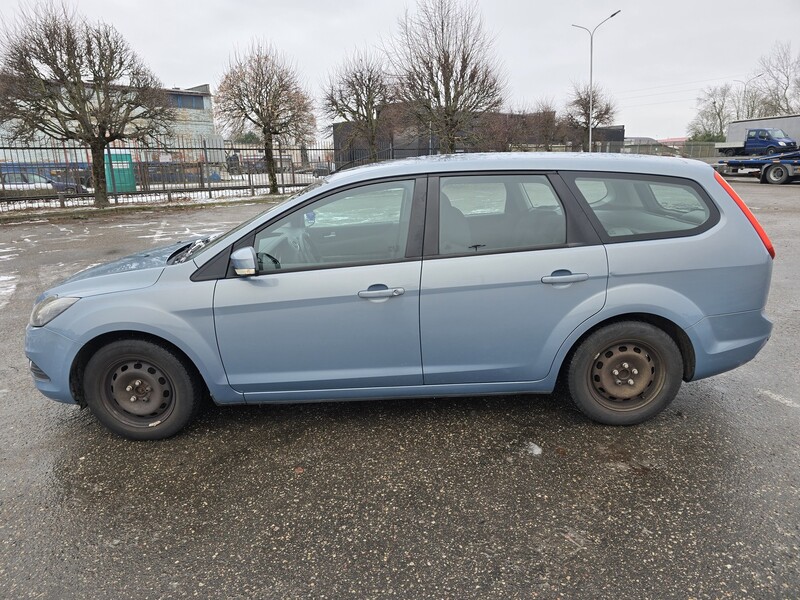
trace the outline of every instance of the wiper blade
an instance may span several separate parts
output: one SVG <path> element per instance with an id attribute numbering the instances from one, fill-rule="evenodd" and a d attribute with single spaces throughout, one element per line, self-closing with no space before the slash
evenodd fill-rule
<path id="1" fill-rule="evenodd" d="M 175 256 L 174 263 L 182 263 L 189 259 L 191 255 L 199 249 L 203 247 L 211 240 L 211 235 L 209 237 L 198 239 L 188 245 Z"/>

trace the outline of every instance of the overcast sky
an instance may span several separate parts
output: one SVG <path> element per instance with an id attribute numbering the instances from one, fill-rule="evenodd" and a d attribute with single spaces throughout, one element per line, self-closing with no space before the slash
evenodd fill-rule
<path id="1" fill-rule="evenodd" d="M 495 50 L 508 76 L 507 96 L 511 107 L 530 107 L 540 98 L 551 98 L 560 109 L 568 97 L 572 83 L 589 82 L 589 33 L 570 26 L 574 23 L 591 29 L 619 8 L 622 12 L 601 26 L 594 35 L 594 81 L 617 101 L 616 124 L 626 125 L 626 136 L 682 137 L 695 112 L 696 98 L 703 87 L 736 80 L 745 81 L 757 72 L 757 61 L 779 41 L 793 42 L 793 55 L 800 51 L 797 33 L 800 20 L 800 0 L 785 0 L 763 15 L 753 8 L 755 0 L 478 0 L 486 28 L 495 36 Z M 340 2 L 329 0 L 81 0 L 73 2 L 83 14 L 115 25 L 167 87 L 190 87 L 208 82 L 214 90 L 234 49 L 245 49 L 253 38 L 267 39 L 293 60 L 312 97 L 318 98 L 327 73 L 357 47 L 375 46 L 395 31 L 397 22 L 407 7 L 412 10 L 416 1 L 347 0 Z M 20 7 L 16 0 L 0 0 L 0 20 L 14 19 Z"/>

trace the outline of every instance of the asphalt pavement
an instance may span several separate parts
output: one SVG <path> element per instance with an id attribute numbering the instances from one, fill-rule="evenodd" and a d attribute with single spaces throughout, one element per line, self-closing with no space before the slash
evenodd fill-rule
<path id="1" fill-rule="evenodd" d="M 165 442 L 129 442 L 106 431 L 86 411 L 47 400 L 34 389 L 23 353 L 24 328 L 37 293 L 79 269 L 188 236 L 224 230 L 265 207 L 253 203 L 178 211 L 152 210 L 55 220 L 32 214 L 26 222 L 0 225 L 0 454 L 0 598 L 19 598 L 614 598 L 800 598 L 800 295 L 800 185 L 770 186 L 742 181 L 734 184 L 769 233 L 777 250 L 768 312 L 775 324 L 774 336 L 755 360 L 732 372 L 684 386 L 675 402 L 661 416 L 639 427 L 615 428 L 590 423 L 561 395 L 211 408 L 183 434 Z"/>

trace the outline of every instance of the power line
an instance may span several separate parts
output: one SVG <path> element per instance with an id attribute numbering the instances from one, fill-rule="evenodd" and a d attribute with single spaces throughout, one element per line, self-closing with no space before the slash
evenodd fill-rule
<path id="1" fill-rule="evenodd" d="M 620 104 L 621 108 L 630 108 L 647 106 L 651 106 L 663 104 L 677 103 L 686 102 L 694 102 L 698 99 L 694 98 L 688 99 L 669 100 L 658 102 L 640 104 L 636 104 L 630 105 Z"/>
<path id="2" fill-rule="evenodd" d="M 723 80 L 730 81 L 737 77 L 744 77 L 744 74 L 738 74 L 729 76 L 700 80 L 676 83 L 628 90 L 624 90 L 616 93 L 623 94 L 632 93 L 672 87 L 697 84 Z"/>

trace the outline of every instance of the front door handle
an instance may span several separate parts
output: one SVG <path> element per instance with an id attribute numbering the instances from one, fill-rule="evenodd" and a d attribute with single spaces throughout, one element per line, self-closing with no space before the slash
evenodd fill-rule
<path id="1" fill-rule="evenodd" d="M 377 289 L 373 289 L 379 286 L 370 286 L 371 289 L 359 291 L 357 296 L 367 299 L 396 297 L 405 294 L 405 289 L 401 287 L 395 288 L 390 288 L 383 286 Z"/>
<path id="2" fill-rule="evenodd" d="M 588 280 L 589 276 L 587 273 L 573 273 L 569 271 L 556 271 L 549 276 L 544 276 L 541 278 L 541 282 L 547 284 L 563 284 L 579 282 Z"/>

